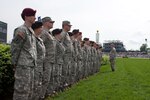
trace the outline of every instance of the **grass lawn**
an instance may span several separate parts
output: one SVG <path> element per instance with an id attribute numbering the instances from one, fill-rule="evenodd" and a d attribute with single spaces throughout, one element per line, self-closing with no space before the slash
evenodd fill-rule
<path id="1" fill-rule="evenodd" d="M 85 80 L 81 80 L 78 84 L 74 85 L 71 89 L 67 90 L 64 92 L 60 93 L 56 96 L 52 98 L 53 97 L 45 99 L 48 100 L 150 100 L 150 60 L 146 59 L 142 59 L 124 58 L 118 58 L 116 62 L 116 71 L 112 73 L 109 65 L 102 66 L 100 72 L 92 76 Z"/>

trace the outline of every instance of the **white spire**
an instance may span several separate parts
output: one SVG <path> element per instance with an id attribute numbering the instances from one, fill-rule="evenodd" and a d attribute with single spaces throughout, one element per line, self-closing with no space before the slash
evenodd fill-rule
<path id="1" fill-rule="evenodd" d="M 96 43 L 99 43 L 99 31 L 97 29 L 96 38 Z"/>

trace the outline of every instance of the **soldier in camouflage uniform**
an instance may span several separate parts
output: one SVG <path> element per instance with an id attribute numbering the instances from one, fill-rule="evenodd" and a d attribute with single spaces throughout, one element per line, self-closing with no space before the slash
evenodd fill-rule
<path id="1" fill-rule="evenodd" d="M 93 48 L 94 41 L 90 41 L 90 45 L 91 57 L 90 69 L 91 73 L 90 72 L 91 76 L 94 72 L 94 46 Z"/>
<path id="2" fill-rule="evenodd" d="M 83 73 L 82 74 L 83 70 L 82 72 L 83 68 L 82 57 L 83 59 L 82 55 L 83 56 L 82 48 L 81 48 L 82 34 L 81 32 L 78 32 L 77 40 L 78 42 L 78 46 L 77 44 L 79 54 L 78 55 L 78 64 L 79 68 L 79 72 L 78 76 L 79 74 L 79 79 L 82 79 Z"/>
<path id="3" fill-rule="evenodd" d="M 96 73 L 98 69 L 98 67 L 97 62 L 100 61 L 96 58 L 98 58 L 97 49 L 96 51 L 97 47 L 97 45 L 94 41 L 93 47 L 94 55 L 94 59 L 93 57 L 94 61 L 93 59 L 94 63 L 93 62 L 94 66 L 94 73 Z"/>
<path id="4" fill-rule="evenodd" d="M 37 55 L 37 67 L 35 67 L 34 83 L 34 91 L 32 100 L 39 100 L 41 98 L 42 94 L 42 86 L 43 72 L 43 65 L 45 57 L 45 54 L 46 50 L 45 52 L 45 47 L 43 43 L 43 40 L 38 36 L 41 34 L 42 30 L 42 22 L 40 22 L 36 21 L 33 25 L 32 23 L 32 29 L 34 30 L 36 38 Z"/>
<path id="5" fill-rule="evenodd" d="M 81 43 L 82 55 L 82 59 L 83 57 L 82 62 L 82 68 L 83 66 L 82 71 L 83 74 L 82 78 L 86 78 L 86 72 L 87 68 L 86 70 L 87 66 L 86 63 L 87 65 L 86 61 L 87 63 L 86 58 L 87 56 L 84 44 L 86 42 L 82 41 Z"/>
<path id="6" fill-rule="evenodd" d="M 109 59 L 111 66 L 112 71 L 115 71 L 115 65 L 116 53 L 115 45 L 113 44 L 111 44 L 111 50 L 109 54 Z"/>
<path id="7" fill-rule="evenodd" d="M 85 70 L 86 68 L 85 75 L 87 78 L 89 74 L 89 69 L 90 71 L 89 66 L 89 45 L 90 43 L 89 38 L 84 38 L 84 45 L 83 50 L 84 50 L 86 54 L 85 61 L 86 59 L 86 63 Z"/>
<path id="8" fill-rule="evenodd" d="M 37 53 L 36 46 L 36 39 L 34 35 L 34 31 L 32 30 L 31 26 L 35 21 L 35 15 L 36 11 L 30 8 L 25 8 L 22 12 L 21 16 L 24 21 L 24 24 L 19 27 L 15 29 L 14 34 L 13 41 L 12 39 L 11 45 L 12 63 L 14 65 L 15 75 L 14 92 L 13 96 L 13 100 L 32 100 L 34 84 L 34 70 L 36 66 Z"/>
<path id="9" fill-rule="evenodd" d="M 72 32 L 68 32 L 69 35 L 72 42 L 73 48 L 72 59 L 69 60 L 71 60 L 71 64 L 72 68 L 71 66 L 71 72 L 70 79 L 69 79 L 71 83 L 71 85 L 75 83 L 76 81 L 76 73 L 77 65 L 77 61 L 76 50 L 75 52 L 76 49 L 74 48 L 77 48 L 76 42 L 74 38 L 74 34 Z"/>
<path id="10" fill-rule="evenodd" d="M 54 82 L 53 75 L 52 70 L 53 70 L 55 63 L 55 54 L 56 46 L 56 42 L 54 38 L 51 34 L 49 30 L 54 27 L 53 26 L 54 21 L 51 21 L 53 20 L 49 17 L 44 17 L 43 19 L 42 17 L 43 27 L 43 28 L 41 36 L 40 36 L 43 41 L 44 45 L 45 45 L 46 51 L 44 63 L 43 68 L 44 66 L 43 75 L 43 90 L 42 94 L 43 92 L 43 98 L 45 94 L 46 95 L 51 95 L 53 92 L 54 90 L 53 86 L 54 86 L 53 80 Z"/>
<path id="11" fill-rule="evenodd" d="M 63 44 L 66 49 L 64 56 L 64 62 L 62 70 L 63 81 L 64 87 L 68 86 L 70 83 L 69 79 L 69 75 L 71 72 L 71 60 L 69 60 L 73 58 L 72 57 L 73 47 L 72 42 L 68 34 L 68 33 L 70 30 L 72 25 L 71 25 L 69 21 L 63 21 L 62 23 L 62 27 L 63 29 L 61 34 L 62 36 L 62 40 L 61 40 Z"/>
<path id="12" fill-rule="evenodd" d="M 97 56 L 98 54 L 97 59 L 98 59 L 97 64 L 98 68 L 97 71 L 100 71 L 101 64 L 102 58 L 102 47 L 103 46 L 99 45 L 97 47 Z"/>
<path id="13" fill-rule="evenodd" d="M 55 82 L 54 87 L 56 91 L 59 91 L 61 88 L 62 90 L 62 84 L 63 86 L 62 80 L 63 82 L 62 77 L 62 68 L 64 60 L 63 57 L 64 59 L 65 48 L 61 42 L 61 40 L 62 36 L 60 35 L 62 31 L 61 29 L 56 29 L 52 31 L 52 33 L 56 40 L 56 56 L 55 60 L 56 58 L 56 63 L 54 73 L 54 84 Z"/>
<path id="14" fill-rule="evenodd" d="M 74 40 L 74 45 L 75 57 L 74 55 L 75 59 L 75 62 L 77 65 L 75 69 L 76 71 L 75 78 L 75 82 L 79 81 L 79 59 L 78 61 L 79 57 L 79 53 L 78 44 L 79 43 L 77 39 L 78 38 L 79 30 L 78 29 L 74 29 L 72 32 Z"/>
<path id="15" fill-rule="evenodd" d="M 92 65 L 92 52 L 91 47 L 92 49 L 91 44 L 89 44 L 88 49 L 88 61 L 89 73 L 87 74 L 92 75 L 92 69 L 91 71 Z"/>

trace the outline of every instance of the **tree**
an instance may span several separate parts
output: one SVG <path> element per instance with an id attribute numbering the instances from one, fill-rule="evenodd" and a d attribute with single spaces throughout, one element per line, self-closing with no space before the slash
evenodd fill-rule
<path id="1" fill-rule="evenodd" d="M 142 44 L 141 48 L 140 46 L 140 51 L 142 52 L 146 52 L 147 50 L 147 44 Z"/>

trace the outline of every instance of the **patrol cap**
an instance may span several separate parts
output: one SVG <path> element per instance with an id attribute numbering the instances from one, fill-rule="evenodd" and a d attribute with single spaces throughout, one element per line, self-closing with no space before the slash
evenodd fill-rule
<path id="1" fill-rule="evenodd" d="M 42 27 L 43 24 L 41 23 L 43 22 L 37 21 L 33 24 L 31 25 L 33 26 L 31 26 L 33 30 L 37 29 L 41 27 Z"/>
<path id="2" fill-rule="evenodd" d="M 73 35 L 75 35 L 79 33 L 79 29 L 74 29 L 72 32 Z"/>
<path id="3" fill-rule="evenodd" d="M 65 20 L 65 21 L 62 22 L 62 25 L 67 25 L 72 26 L 70 22 L 70 21 Z"/>
<path id="4" fill-rule="evenodd" d="M 73 36 L 74 34 L 72 32 L 68 32 L 69 36 Z"/>
<path id="5" fill-rule="evenodd" d="M 62 29 L 57 28 L 53 30 L 52 33 L 53 36 L 60 34 L 61 34 L 62 30 Z"/>
<path id="6" fill-rule="evenodd" d="M 89 41 L 89 38 L 85 38 L 82 40 L 86 41 Z"/>
<path id="7" fill-rule="evenodd" d="M 43 23 L 48 22 L 54 23 L 55 21 L 52 20 L 51 17 L 45 17 L 41 19 L 43 20 L 42 21 Z"/>
<path id="8" fill-rule="evenodd" d="M 34 10 L 31 8 L 27 8 L 23 9 L 23 10 L 21 14 L 22 19 L 25 20 L 25 16 L 35 16 L 36 10 Z"/>

